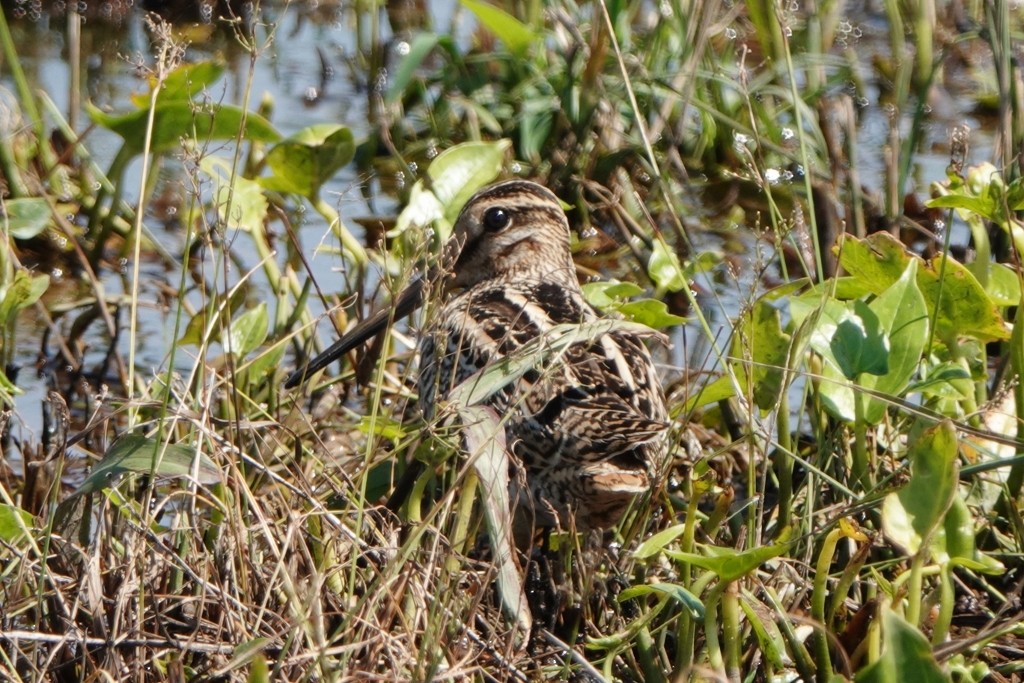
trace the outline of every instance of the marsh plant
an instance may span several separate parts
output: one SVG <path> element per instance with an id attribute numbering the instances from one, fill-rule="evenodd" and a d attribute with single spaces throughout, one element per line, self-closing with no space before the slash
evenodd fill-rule
<path id="1" fill-rule="evenodd" d="M 136 95 L 112 108 L 92 103 L 70 84 L 89 121 L 78 123 L 25 68 L 22 47 L 50 29 L 6 4 L 0 16 L 0 184 L 3 455 L 0 466 L 0 677 L 6 680 L 526 680 L 947 681 L 1014 680 L 1021 675 L 1022 436 L 1021 213 L 1018 11 L 1008 3 L 887 2 L 861 9 L 837 2 L 491 3 L 463 0 L 444 11 L 370 2 L 338 6 L 216 4 L 199 35 L 152 15 L 145 19 Z M 434 264 L 463 203 L 478 189 L 504 176 L 532 179 L 557 192 L 573 225 L 575 262 L 590 304 L 611 315 L 610 328 L 558 329 L 460 387 L 426 421 L 416 401 L 415 315 L 292 391 L 281 388 L 287 374 Z M 605 534 L 548 533 L 524 553 L 506 539 L 508 456 L 484 399 L 518 377 L 552 365 L 568 344 L 617 327 L 647 331 L 666 391 L 672 427 L 663 481 Z M 355 37 L 344 57 L 368 124 L 358 132 L 332 118 L 295 130 L 253 92 L 253 69 L 284 48 L 287 21 L 321 22 Z M 353 173 L 376 210 L 358 220 L 328 187 L 338 173 Z M 81 65 L 81 18 L 73 7 L 60 23 L 71 65 Z M 32 386 L 43 399 L 39 429 L 23 399 Z M 111 156 L 96 155 L 95 130 L 117 141 Z M 187 44 L 196 34 L 220 48 L 200 53 Z M 338 273 L 324 285 L 323 262 Z"/>

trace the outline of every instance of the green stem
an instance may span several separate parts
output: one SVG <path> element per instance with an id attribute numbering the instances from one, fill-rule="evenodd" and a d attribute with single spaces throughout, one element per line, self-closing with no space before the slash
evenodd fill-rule
<path id="1" fill-rule="evenodd" d="M 328 224 L 350 256 L 362 270 L 369 262 L 369 257 L 364 247 L 347 228 L 342 221 L 341 217 L 335 208 L 326 202 L 318 194 L 309 198 L 312 205 L 317 212 L 327 220 Z"/>
<path id="2" fill-rule="evenodd" d="M 722 601 L 723 638 L 725 643 L 726 674 L 730 681 L 737 682 L 741 680 L 741 650 L 742 636 L 740 626 L 740 612 L 738 582 L 733 581 L 726 586 Z"/>
<path id="3" fill-rule="evenodd" d="M 955 602 L 955 593 L 951 565 L 948 561 L 940 566 L 939 588 L 940 592 L 940 602 L 938 614 L 933 625 L 932 636 L 932 645 L 939 645 L 945 641 L 951 625 Z"/>
<path id="4" fill-rule="evenodd" d="M 869 460 L 866 435 L 868 426 L 864 418 L 864 408 L 865 394 L 855 390 L 854 397 L 855 421 L 854 425 L 855 439 L 853 455 L 851 488 L 855 489 L 858 484 L 862 491 L 870 489 L 869 473 Z"/>
<path id="5" fill-rule="evenodd" d="M 709 667 L 722 678 L 725 678 L 725 666 L 719 638 L 718 619 L 718 612 L 724 588 L 720 583 L 711 590 L 705 603 L 705 636 Z"/>
<path id="6" fill-rule="evenodd" d="M 828 642 L 826 618 L 826 605 L 828 594 L 828 588 L 827 583 L 832 562 L 839 539 L 845 535 L 840 528 L 835 528 L 826 536 L 816 563 L 811 606 L 811 615 L 817 626 L 814 635 L 814 645 L 817 662 L 817 675 L 816 680 L 827 681 L 831 679 L 833 671 L 830 658 Z"/>
<path id="7" fill-rule="evenodd" d="M 919 626 L 922 600 L 923 582 L 923 571 L 925 559 L 927 552 L 923 547 L 913 557 L 908 585 L 908 603 L 906 615 L 907 621 L 914 626 Z"/>

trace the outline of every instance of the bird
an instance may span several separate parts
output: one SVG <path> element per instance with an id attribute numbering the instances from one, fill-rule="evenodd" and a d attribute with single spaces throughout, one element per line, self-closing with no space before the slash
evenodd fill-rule
<path id="1" fill-rule="evenodd" d="M 419 340 L 418 402 L 428 422 L 456 386 L 557 326 L 594 322 L 602 316 L 586 301 L 571 257 L 569 221 L 556 195 L 538 183 L 516 179 L 488 185 L 470 198 L 459 214 L 437 267 L 417 279 L 396 298 L 393 308 L 371 316 L 285 382 L 291 387 L 383 329 L 390 320 L 407 315 L 421 305 L 430 283 L 440 283 L 441 307 L 430 315 Z M 487 405 L 502 417 L 511 466 L 517 517 L 527 519 L 536 528 L 584 531 L 607 529 L 618 523 L 631 503 L 652 490 L 666 459 L 669 422 L 663 390 L 651 355 L 638 332 L 613 327 L 609 333 L 573 343 L 547 367 L 531 369 L 487 399 Z"/>

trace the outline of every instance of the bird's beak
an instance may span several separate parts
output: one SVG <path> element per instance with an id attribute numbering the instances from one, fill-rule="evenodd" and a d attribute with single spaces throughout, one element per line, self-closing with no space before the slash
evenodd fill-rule
<path id="1" fill-rule="evenodd" d="M 443 247 L 439 265 L 431 268 L 426 275 L 416 275 L 406 289 L 402 291 L 394 301 L 392 307 L 379 310 L 346 333 L 336 342 L 309 362 L 306 366 L 295 371 L 285 380 L 284 388 L 289 389 L 298 385 L 311 375 L 325 368 L 340 357 L 378 334 L 391 324 L 408 316 L 422 305 L 427 283 L 442 284 L 447 278 L 462 252 L 464 238 L 454 234 Z"/>
<path id="2" fill-rule="evenodd" d="M 341 356 L 378 334 L 395 321 L 405 318 L 422 305 L 426 279 L 430 276 L 417 275 L 408 286 L 393 302 L 392 307 L 382 309 L 358 324 L 327 349 L 315 357 L 304 367 L 293 372 L 285 381 L 284 388 L 292 388 L 303 382 L 307 377 L 325 368 Z"/>

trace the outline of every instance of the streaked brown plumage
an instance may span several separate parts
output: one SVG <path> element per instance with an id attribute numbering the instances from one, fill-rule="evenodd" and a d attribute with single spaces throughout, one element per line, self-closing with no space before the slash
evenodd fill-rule
<path id="1" fill-rule="evenodd" d="M 516 487 L 514 499 L 536 526 L 606 528 L 617 523 L 631 500 L 648 491 L 663 458 L 667 419 L 663 394 L 649 353 L 637 335 L 618 331 L 570 346 L 552 367 L 533 370 L 489 399 L 490 404 L 505 420 L 505 431 L 515 464 L 522 468 L 524 486 Z M 445 254 L 453 264 L 445 286 L 453 294 L 431 318 L 420 340 L 419 398 L 425 416 L 431 417 L 438 402 L 474 373 L 559 324 L 590 322 L 599 316 L 584 300 L 570 253 L 568 222 L 555 195 L 535 183 L 515 180 L 492 185 L 473 196 L 461 212 Z M 344 340 L 313 361 L 310 368 L 319 369 L 372 334 L 367 328 L 384 326 L 389 316 L 385 311 L 350 332 Z M 395 304 L 403 316 L 419 304 L 423 285 L 417 281 Z M 288 384 L 295 385 L 308 370 L 289 378 Z"/>

